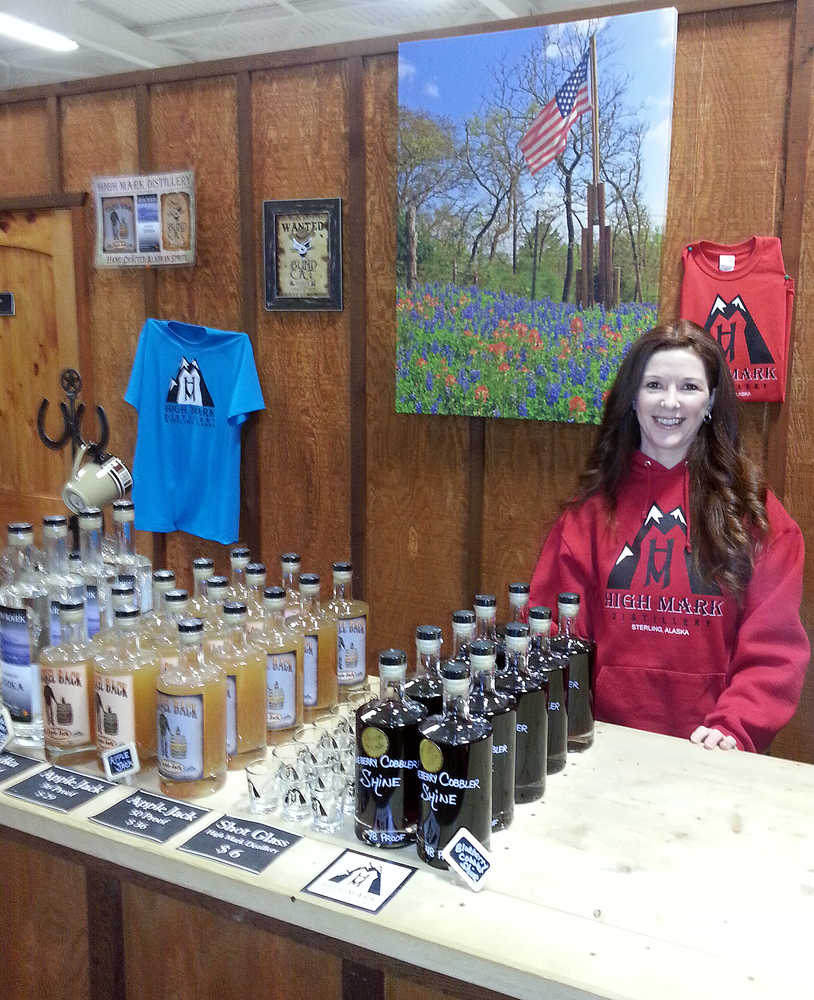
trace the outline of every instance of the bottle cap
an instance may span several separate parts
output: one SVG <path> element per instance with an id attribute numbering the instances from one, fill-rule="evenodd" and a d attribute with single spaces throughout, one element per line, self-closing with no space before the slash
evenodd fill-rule
<path id="1" fill-rule="evenodd" d="M 60 621 L 68 624 L 80 622 L 84 622 L 85 608 L 85 602 L 79 598 L 79 600 L 63 601 L 59 601 L 59 607 Z"/>
<path id="2" fill-rule="evenodd" d="M 505 635 L 506 649 L 515 652 L 527 652 L 529 643 L 529 626 L 523 623 L 511 622 L 506 624 L 505 629 Z"/>
<path id="3" fill-rule="evenodd" d="M 172 570 L 166 569 L 158 569 L 153 572 L 152 576 L 153 582 L 157 584 L 166 583 L 170 581 L 175 582 L 175 574 Z"/>
<path id="4" fill-rule="evenodd" d="M 202 619 L 193 617 L 180 619 L 178 623 L 178 631 L 182 638 L 187 637 L 194 641 L 203 632 L 204 626 Z"/>
<path id="5" fill-rule="evenodd" d="M 379 653 L 378 660 L 379 666 L 386 666 L 407 665 L 407 655 L 405 651 L 399 649 L 391 648 L 383 650 Z"/>
<path id="6" fill-rule="evenodd" d="M 580 601 L 580 594 L 573 592 L 562 592 L 558 594 L 558 604 L 575 604 L 579 605 Z"/>
<path id="7" fill-rule="evenodd" d="M 528 610 L 528 615 L 529 625 L 532 633 L 536 635 L 545 635 L 549 634 L 552 622 L 552 613 L 550 608 L 543 606 L 536 606 Z"/>
<path id="8" fill-rule="evenodd" d="M 513 583 L 509 585 L 509 602 L 512 607 L 523 607 L 528 603 L 530 587 L 525 583 Z"/>
<path id="9" fill-rule="evenodd" d="M 454 681 L 468 680 L 469 676 L 469 664 L 463 660 L 452 660 L 444 663 L 441 668 L 441 675 L 445 681 Z"/>
<path id="10" fill-rule="evenodd" d="M 265 577 L 266 573 L 266 567 L 264 563 L 260 562 L 251 562 L 246 567 L 246 575 L 254 577 Z"/>
<path id="11" fill-rule="evenodd" d="M 118 574 L 117 579 L 117 583 L 125 585 L 131 585 L 135 588 L 136 577 L 135 579 L 135 574 Z"/>
<path id="12" fill-rule="evenodd" d="M 247 606 L 244 602 L 234 601 L 232 602 L 226 602 L 223 606 L 222 610 L 225 617 L 236 618 L 247 615 Z"/>
<path id="13" fill-rule="evenodd" d="M 300 554 L 293 552 L 286 552 L 281 555 L 281 562 L 285 568 L 286 565 L 294 565 L 299 566 L 301 562 L 301 558 Z"/>
<path id="14" fill-rule="evenodd" d="M 117 620 L 137 620 L 140 615 L 140 609 L 133 605 L 124 605 L 115 609 L 114 615 Z"/>
<path id="15" fill-rule="evenodd" d="M 19 521 L 20 522 L 11 522 L 7 524 L 7 531 L 10 542 L 12 537 L 29 534 L 33 536 L 33 527 L 32 523 Z"/>
<path id="16" fill-rule="evenodd" d="M 43 527 L 43 538 L 63 538 L 67 536 L 68 530 L 67 518 L 61 515 L 45 516 L 42 521 Z"/>
<path id="17" fill-rule="evenodd" d="M 511 583 L 509 586 L 509 594 L 521 594 L 528 595 L 530 591 L 530 585 L 527 583 Z"/>
<path id="18" fill-rule="evenodd" d="M 299 574 L 299 587 L 300 593 L 306 596 L 314 596 L 319 594 L 320 590 L 320 574 L 310 573 Z"/>
<path id="19" fill-rule="evenodd" d="M 496 608 L 496 603 L 497 603 L 495 595 L 489 594 L 476 594 L 474 598 L 474 604 L 475 608 Z"/>
<path id="20" fill-rule="evenodd" d="M 122 597 L 135 594 L 135 588 L 134 583 L 120 580 L 111 586 L 111 592 L 114 597 Z"/>
<path id="21" fill-rule="evenodd" d="M 579 613 L 580 603 L 580 595 L 572 592 L 563 592 L 558 595 L 558 616 L 573 618 Z"/>
<path id="22" fill-rule="evenodd" d="M 470 625 L 475 623 L 475 615 L 473 611 L 468 609 L 464 609 L 452 612 L 452 619 L 453 627 L 456 625 Z"/>
<path id="23" fill-rule="evenodd" d="M 495 663 L 495 644 L 490 640 L 476 640 L 470 644 L 469 649 L 471 668 L 473 674 L 480 671 L 491 669 Z"/>
<path id="24" fill-rule="evenodd" d="M 235 547 L 230 552 L 230 561 L 233 566 L 245 566 L 251 561 L 251 554 L 249 549 L 245 547 Z"/>
<path id="25" fill-rule="evenodd" d="M 286 592 L 284 588 L 277 586 L 270 586 L 264 588 L 263 596 L 265 601 L 285 601 Z"/>
<path id="26" fill-rule="evenodd" d="M 78 513 L 80 531 L 81 530 L 89 531 L 101 529 L 103 520 L 101 508 L 96 507 L 90 507 Z"/>
<path id="27" fill-rule="evenodd" d="M 442 631 L 440 627 L 432 625 L 423 625 L 416 628 L 416 647 L 419 654 L 435 655 L 439 655 L 442 642 Z"/>
<path id="28" fill-rule="evenodd" d="M 332 571 L 335 573 L 345 573 L 352 572 L 352 563 L 348 561 L 339 561 L 332 563 Z"/>
<path id="29" fill-rule="evenodd" d="M 196 557 L 192 562 L 193 572 L 196 576 L 200 575 L 204 575 L 214 568 L 214 560 L 208 557 Z"/>
<path id="30" fill-rule="evenodd" d="M 209 592 L 212 591 L 224 590 L 228 588 L 229 584 L 227 577 L 220 575 L 216 575 L 207 578 L 206 582 L 207 594 L 209 597 Z"/>
<path id="31" fill-rule="evenodd" d="M 164 602 L 169 605 L 177 606 L 186 603 L 189 597 L 188 593 L 185 589 L 175 588 L 165 592 L 163 596 Z"/>
<path id="32" fill-rule="evenodd" d="M 112 506 L 113 512 L 113 521 L 119 523 L 128 523 L 134 521 L 134 504 L 132 500 L 126 499 L 121 499 L 113 502 Z"/>

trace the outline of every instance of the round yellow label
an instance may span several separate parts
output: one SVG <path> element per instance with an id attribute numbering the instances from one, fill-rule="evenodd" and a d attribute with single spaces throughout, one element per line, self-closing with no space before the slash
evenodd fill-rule
<path id="1" fill-rule="evenodd" d="M 362 747 L 369 757 L 378 758 L 388 751 L 388 739 L 385 733 L 380 729 L 373 727 L 368 727 L 363 730 L 361 738 Z"/>
<path id="2" fill-rule="evenodd" d="M 420 760 L 425 770 L 434 773 L 440 771 L 443 765 L 443 755 L 441 750 L 436 744 L 429 740 L 423 739 L 420 744 L 419 751 Z"/>

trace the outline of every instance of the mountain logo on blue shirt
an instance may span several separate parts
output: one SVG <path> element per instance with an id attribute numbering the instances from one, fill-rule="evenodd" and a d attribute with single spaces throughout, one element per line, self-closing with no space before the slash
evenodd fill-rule
<path id="1" fill-rule="evenodd" d="M 182 356 L 177 375 L 170 380 L 166 402 L 182 405 L 188 405 L 208 407 L 214 407 L 214 403 L 208 389 L 203 375 L 196 359 L 188 360 Z"/>

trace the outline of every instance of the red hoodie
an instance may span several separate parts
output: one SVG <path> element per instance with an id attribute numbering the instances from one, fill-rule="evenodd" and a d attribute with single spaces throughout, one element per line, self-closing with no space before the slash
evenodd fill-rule
<path id="1" fill-rule="evenodd" d="M 530 603 L 555 607 L 559 591 L 576 591 L 583 597 L 577 628 L 596 641 L 595 710 L 596 719 L 685 738 L 700 724 L 733 735 L 741 749 L 763 751 L 795 712 L 809 656 L 809 642 L 799 619 L 804 551 L 801 530 L 770 491 L 765 499 L 770 530 L 756 558 L 753 575 L 739 607 L 736 601 L 697 579 L 691 559 L 687 467 L 684 461 L 670 470 L 637 451 L 618 499 L 615 523 L 609 524 L 604 501 L 597 495 L 568 510 L 555 523 L 543 547 L 531 584 Z"/>

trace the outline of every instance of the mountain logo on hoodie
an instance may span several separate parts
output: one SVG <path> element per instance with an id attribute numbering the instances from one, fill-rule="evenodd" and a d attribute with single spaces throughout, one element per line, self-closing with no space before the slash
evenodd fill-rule
<path id="1" fill-rule="evenodd" d="M 181 405 L 189 405 L 201 407 L 214 407 L 214 403 L 207 387 L 206 382 L 196 359 L 188 360 L 182 356 L 176 376 L 170 380 L 166 402 Z"/>
<path id="2" fill-rule="evenodd" d="M 644 587 L 660 587 L 664 590 L 671 586 L 676 541 L 679 542 L 691 592 L 695 594 L 721 593 L 718 587 L 705 581 L 696 570 L 691 552 L 686 544 L 688 535 L 686 517 L 680 505 L 665 514 L 655 502 L 650 508 L 633 540 L 624 544 L 608 577 L 607 588 L 615 590 L 630 590 L 634 579 L 641 567 L 644 574 Z"/>
<path id="3" fill-rule="evenodd" d="M 740 295 L 736 295 L 731 301 L 727 302 L 719 294 L 715 299 L 703 328 L 717 340 L 730 365 L 735 364 L 737 340 L 742 337 L 746 347 L 750 364 L 757 365 L 774 364 L 774 359 L 755 321 Z"/>

